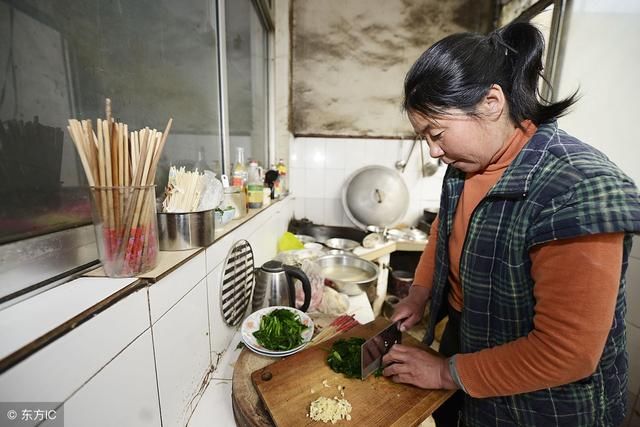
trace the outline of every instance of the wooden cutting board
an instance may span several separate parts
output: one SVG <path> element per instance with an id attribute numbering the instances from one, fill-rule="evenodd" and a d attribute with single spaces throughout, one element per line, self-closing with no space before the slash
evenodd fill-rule
<path id="1" fill-rule="evenodd" d="M 336 396 L 341 397 L 337 386 L 344 386 L 345 398 L 352 406 L 351 421 L 339 421 L 335 425 L 352 426 L 417 426 L 445 401 L 454 392 L 442 390 L 424 390 L 413 386 L 393 383 L 388 378 L 371 375 L 364 380 L 348 378 L 331 370 L 326 361 L 329 350 L 334 340 L 353 336 L 369 338 L 389 324 L 389 320 L 379 318 L 368 324 L 358 326 L 339 336 L 257 370 L 251 374 L 252 381 L 267 409 L 276 425 L 282 427 L 289 426 L 296 427 L 324 424 L 312 420 L 307 416 L 311 402 L 321 396 L 332 398 Z M 408 335 L 403 333 L 403 344 L 422 348 L 430 352 L 435 352 Z"/>

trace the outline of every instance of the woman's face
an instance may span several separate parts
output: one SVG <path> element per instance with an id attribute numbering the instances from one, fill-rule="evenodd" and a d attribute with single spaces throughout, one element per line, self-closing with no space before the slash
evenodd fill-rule
<path id="1" fill-rule="evenodd" d="M 504 140 L 497 135 L 493 128 L 493 123 L 478 117 L 471 116 L 459 110 L 450 110 L 450 114 L 432 120 L 417 112 L 409 112 L 409 119 L 416 133 L 427 140 L 431 157 L 441 159 L 444 163 L 449 164 L 463 172 L 470 173 L 482 171 L 489 165 L 494 157 L 503 146 Z"/>

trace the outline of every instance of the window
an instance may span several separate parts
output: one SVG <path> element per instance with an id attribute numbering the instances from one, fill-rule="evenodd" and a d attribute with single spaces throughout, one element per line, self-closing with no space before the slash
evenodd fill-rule
<path id="1" fill-rule="evenodd" d="M 257 160 L 260 164 L 268 166 L 266 149 L 267 127 L 267 32 L 250 0 L 225 0 L 227 76 L 229 130 L 230 162 L 236 162 L 235 151 L 239 146 L 244 149 L 245 159 Z"/>
<path id="2" fill-rule="evenodd" d="M 247 156 L 266 163 L 267 143 L 267 27 L 256 11 L 261 2 L 242 0 L 228 1 L 225 17 L 217 16 L 222 0 L 187 0 L 178 2 L 149 0 L 110 2 L 95 0 L 74 1 L 70 0 L 0 0 L 0 196 L 0 302 L 20 290 L 96 260 L 95 249 L 87 251 L 87 229 L 91 228 L 89 196 L 83 171 L 66 128 L 68 118 L 93 119 L 104 116 L 104 99 L 112 98 L 114 117 L 128 124 L 131 130 L 146 126 L 163 129 L 169 117 L 173 117 L 173 126 L 156 175 L 158 194 L 162 193 L 170 165 L 207 168 L 219 174 L 225 170 L 222 151 L 234 152 L 233 146 L 244 146 Z M 76 245 L 82 256 L 58 253 L 65 261 L 35 277 L 19 271 L 29 263 L 24 254 L 33 259 L 60 252 L 38 240 L 56 235 L 79 233 L 83 236 L 77 244 L 65 240 L 65 248 Z M 220 56 L 219 40 L 224 40 L 218 30 L 220 19 L 227 20 L 227 58 Z M 228 105 L 230 141 L 226 141 L 221 130 L 221 105 Z M 221 99 L 219 67 L 225 65 L 229 72 L 227 98 Z"/>
<path id="3" fill-rule="evenodd" d="M 540 29 L 543 34 L 545 41 L 545 50 L 543 54 L 544 69 L 540 83 L 540 93 L 543 99 L 551 101 L 555 100 L 558 96 L 553 89 L 557 86 L 559 63 L 561 60 L 560 50 L 563 36 L 563 29 L 566 19 L 565 15 L 567 0 L 541 0 L 534 4 L 528 9 L 523 12 L 516 20 L 523 21 L 529 21 Z"/>

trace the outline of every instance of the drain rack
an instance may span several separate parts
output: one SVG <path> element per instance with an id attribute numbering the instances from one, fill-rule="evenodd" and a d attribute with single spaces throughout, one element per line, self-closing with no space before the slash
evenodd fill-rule
<path id="1" fill-rule="evenodd" d="M 254 273 L 254 257 L 252 248 L 247 240 L 239 240 L 233 246 L 229 252 L 225 261 L 223 269 L 223 278 L 220 293 L 220 303 L 222 316 L 226 324 L 230 326 L 235 326 L 239 324 L 243 317 L 249 304 L 255 282 Z"/>

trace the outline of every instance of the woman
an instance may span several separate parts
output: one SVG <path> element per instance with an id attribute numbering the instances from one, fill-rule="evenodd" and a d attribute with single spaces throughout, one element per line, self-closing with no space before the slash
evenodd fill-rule
<path id="1" fill-rule="evenodd" d="M 514 23 L 487 36 L 467 33 L 448 36 L 425 51 L 406 75 L 404 106 L 416 133 L 428 141 L 431 155 L 449 165 L 444 179 L 439 215 L 432 226 L 429 242 L 421 257 L 409 295 L 399 303 L 392 319 L 405 330 L 420 321 L 429 299 L 431 316 L 424 342 L 431 344 L 435 323 L 447 313 L 450 317 L 439 348 L 444 358 L 398 344 L 384 357 L 384 374 L 396 381 L 426 388 L 460 389 L 435 415 L 438 425 L 496 426 L 531 425 L 540 426 L 613 426 L 621 424 L 625 414 L 628 361 L 625 349 L 625 272 L 633 233 L 640 232 L 640 197 L 632 181 L 599 151 L 559 130 L 556 121 L 575 101 L 575 95 L 558 103 L 541 103 L 536 95 L 542 65 L 543 39 L 538 29 L 527 23 Z"/>

